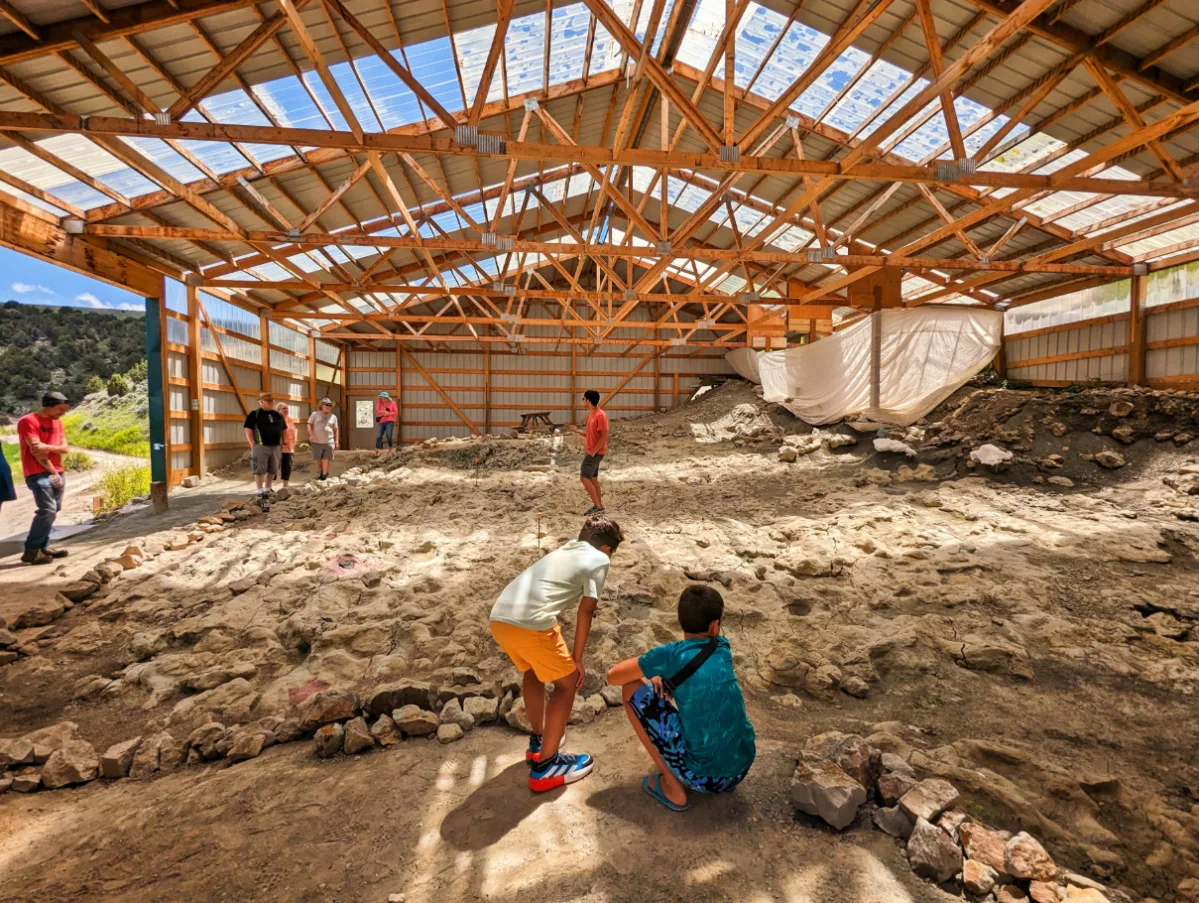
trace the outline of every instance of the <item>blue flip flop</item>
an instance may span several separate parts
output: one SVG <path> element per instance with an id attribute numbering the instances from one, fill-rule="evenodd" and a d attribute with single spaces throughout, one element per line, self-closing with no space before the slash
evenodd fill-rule
<path id="1" fill-rule="evenodd" d="M 648 794 L 667 808 L 675 812 L 681 812 L 686 811 L 690 808 L 690 804 L 679 805 L 669 800 L 661 791 L 661 774 L 656 774 L 652 776 L 646 776 L 642 781 L 642 787 Z"/>

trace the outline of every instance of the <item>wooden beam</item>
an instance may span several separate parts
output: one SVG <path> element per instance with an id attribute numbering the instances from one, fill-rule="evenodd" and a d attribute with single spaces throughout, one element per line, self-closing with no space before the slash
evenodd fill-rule
<path id="1" fill-rule="evenodd" d="M 480 431 L 477 425 L 465 414 L 461 408 L 408 350 L 400 345 L 401 337 L 397 335 L 392 337 L 396 340 L 397 353 L 404 355 L 426 382 L 430 388 L 434 389 L 454 412 L 471 431 L 474 435 L 479 435 Z M 459 341 L 471 341 L 471 337 L 467 336 L 454 337 Z M 498 337 L 498 341 L 506 340 Z"/>
<path id="2" fill-rule="evenodd" d="M 917 7 L 929 57 L 929 64 L 935 78 L 940 78 L 944 72 L 944 65 L 939 38 L 931 5 L 931 0 L 917 0 Z M 953 102 L 953 93 L 947 89 L 940 96 L 942 110 L 947 130 L 956 161 L 965 160 L 967 156 Z"/>
<path id="3" fill-rule="evenodd" d="M 1146 346 L 1146 298 L 1147 276 L 1135 272 L 1131 279 L 1130 309 L 1128 339 L 1128 383 L 1134 386 L 1143 385 L 1145 378 Z"/>
<path id="4" fill-rule="evenodd" d="M 18 10 L 7 0 L 0 0 L 0 14 L 35 41 L 41 42 L 43 39 L 41 30 L 36 26 L 22 13 Z"/>
<path id="5" fill-rule="evenodd" d="M 497 0 L 497 22 L 491 45 L 481 74 L 474 101 L 468 116 L 468 125 L 477 126 L 481 118 L 483 106 L 486 102 L 497 64 L 504 51 L 504 44 L 512 15 L 514 0 Z"/>
<path id="6" fill-rule="evenodd" d="M 198 291 L 195 286 L 186 286 L 187 305 L 188 347 L 189 411 L 184 415 L 189 423 L 191 450 L 191 472 L 202 477 L 205 473 L 204 446 L 204 397 L 202 371 L 202 338 Z"/>

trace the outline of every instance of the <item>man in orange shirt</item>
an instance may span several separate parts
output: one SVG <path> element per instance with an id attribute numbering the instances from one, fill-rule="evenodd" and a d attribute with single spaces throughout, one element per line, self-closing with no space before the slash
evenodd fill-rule
<path id="1" fill-rule="evenodd" d="M 584 447 L 585 455 L 580 472 L 581 481 L 593 503 L 593 507 L 587 511 L 585 517 L 604 511 L 598 475 L 600 464 L 606 452 L 609 434 L 609 424 L 607 414 L 599 407 L 600 397 L 596 390 L 587 390 L 584 395 L 589 411 L 585 433 L 572 424 L 568 427 L 575 433 L 584 437 Z"/>
<path id="2" fill-rule="evenodd" d="M 17 425 L 22 468 L 26 484 L 34 495 L 36 510 L 26 541 L 21 561 L 26 564 L 42 565 L 68 555 L 67 551 L 49 547 L 51 531 L 57 515 L 62 507 L 65 494 L 65 482 L 61 459 L 68 451 L 62 417 L 71 408 L 67 398 L 59 392 L 47 392 L 42 396 L 42 408 L 21 418 Z"/>

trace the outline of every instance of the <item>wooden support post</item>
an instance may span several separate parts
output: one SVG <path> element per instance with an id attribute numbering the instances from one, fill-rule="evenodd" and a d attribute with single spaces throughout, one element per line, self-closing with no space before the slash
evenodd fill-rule
<path id="1" fill-rule="evenodd" d="M 1007 362 L 1006 355 L 1006 333 L 1004 321 L 1001 321 L 1000 338 L 1000 343 L 998 351 L 993 361 L 993 366 L 997 374 L 1001 379 L 1006 377 Z"/>
<path id="2" fill-rule="evenodd" d="M 570 392 L 571 400 L 570 405 L 571 423 L 577 425 L 577 345 L 571 344 L 571 371 Z"/>
<path id="3" fill-rule="evenodd" d="M 653 405 L 654 412 L 657 413 L 659 410 L 659 396 L 661 372 L 660 360 L 660 356 L 655 356 L 654 365 Z"/>
<path id="4" fill-rule="evenodd" d="M 680 383 L 680 375 L 677 371 L 673 373 L 673 408 L 677 409 L 679 405 Z"/>
<path id="5" fill-rule="evenodd" d="M 169 399 L 170 395 L 169 374 L 166 364 L 166 347 L 165 280 L 159 280 L 164 287 L 157 297 L 145 297 L 145 331 L 149 404 L 148 414 L 151 450 L 151 498 L 154 513 L 164 513 L 167 509 L 171 460 Z"/>
<path id="6" fill-rule="evenodd" d="M 186 289 L 188 316 L 188 362 L 191 463 L 190 473 L 201 476 L 204 474 L 204 451 L 203 408 L 202 339 L 198 292 L 197 287 L 188 285 Z"/>
<path id="7" fill-rule="evenodd" d="M 483 374 L 484 378 L 483 388 L 484 396 L 483 402 L 484 406 L 484 433 L 490 433 L 491 429 L 491 352 L 489 348 L 485 347 L 483 352 L 484 358 L 484 370 Z"/>
<path id="8" fill-rule="evenodd" d="M 1130 307 L 1128 345 L 1128 385 L 1144 385 L 1145 377 L 1146 347 L 1146 335 L 1145 308 L 1147 279 L 1145 275 L 1135 273 L 1131 278 Z"/>
<path id="9" fill-rule="evenodd" d="M 269 319 L 267 313 L 263 312 L 259 314 L 260 328 L 260 349 L 261 387 L 260 392 L 271 393 L 271 387 L 269 335 Z"/>
<path id="10" fill-rule="evenodd" d="M 310 415 L 317 410 L 317 383 L 316 378 L 317 364 L 315 338 L 314 334 L 310 332 L 308 339 L 308 361 L 309 365 L 308 388 L 308 410 Z"/>
<path id="11" fill-rule="evenodd" d="M 396 434 L 395 441 L 397 446 L 402 445 L 403 421 L 403 357 L 398 340 L 395 345 L 395 399 L 397 407 Z"/>

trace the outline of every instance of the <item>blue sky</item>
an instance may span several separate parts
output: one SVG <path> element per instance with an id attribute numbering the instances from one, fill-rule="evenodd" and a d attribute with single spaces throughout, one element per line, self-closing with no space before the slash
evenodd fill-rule
<path id="1" fill-rule="evenodd" d="M 0 302 L 11 300 L 31 304 L 65 306 L 99 309 L 144 311 L 144 301 L 141 297 L 66 269 L 5 248 L 0 248 Z"/>

